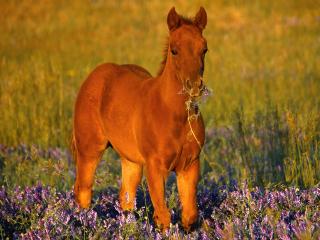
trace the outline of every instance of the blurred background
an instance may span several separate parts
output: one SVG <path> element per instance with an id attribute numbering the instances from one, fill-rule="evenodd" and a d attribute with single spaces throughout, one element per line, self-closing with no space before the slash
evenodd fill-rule
<path id="1" fill-rule="evenodd" d="M 205 6 L 208 16 L 208 23 L 204 32 L 209 50 L 206 57 L 205 80 L 214 93 L 200 107 L 206 122 L 206 144 L 202 157 L 202 174 L 208 174 L 217 179 L 222 177 L 228 180 L 248 181 L 249 186 L 264 186 L 293 185 L 303 187 L 315 186 L 320 180 L 320 8 L 320 1 L 303 0 L 289 1 L 285 0 L 269 1 L 166 1 L 36 1 L 26 0 L 22 1 L 0 1 L 0 34 L 0 185 L 11 187 L 18 185 L 24 186 L 34 184 L 39 181 L 63 189 L 71 189 L 74 177 L 74 165 L 68 150 L 72 126 L 72 117 L 75 98 L 81 84 L 92 69 L 102 62 L 131 63 L 141 65 L 155 75 L 159 69 L 168 32 L 166 22 L 167 13 L 172 6 L 176 7 L 177 13 L 193 17 L 201 6 Z M 120 163 L 116 154 L 109 149 L 104 156 L 97 173 L 95 189 L 110 185 L 118 186 Z"/>

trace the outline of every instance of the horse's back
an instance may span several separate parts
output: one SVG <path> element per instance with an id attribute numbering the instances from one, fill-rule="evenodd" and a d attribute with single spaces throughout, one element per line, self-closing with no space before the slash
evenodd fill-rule
<path id="1" fill-rule="evenodd" d="M 132 64 L 123 64 L 125 65 L 121 65 L 119 66 L 127 69 L 128 69 L 134 73 L 135 74 L 141 77 L 141 79 L 150 78 L 153 76 L 145 69 L 140 66 Z"/>
<path id="2" fill-rule="evenodd" d="M 141 80 L 153 77 L 146 69 L 139 66 L 131 64 L 119 65 L 111 63 L 105 63 L 96 67 L 89 75 L 82 85 L 79 92 L 76 100 L 75 111 L 76 116 L 83 112 L 87 115 L 91 112 L 99 113 L 103 108 L 107 108 L 109 104 L 118 103 L 122 105 L 129 100 L 133 100 L 129 98 L 136 98 L 138 94 L 142 84 Z M 110 101 L 115 98 L 119 101 Z"/>
<path id="3" fill-rule="evenodd" d="M 82 85 L 78 94 L 76 105 L 82 105 L 86 101 L 92 102 L 97 104 L 98 108 L 105 96 L 106 90 L 109 94 L 111 89 L 115 88 L 119 89 L 122 85 L 123 87 L 122 91 L 126 92 L 126 87 L 129 91 L 131 85 L 135 86 L 140 84 L 139 81 L 145 79 L 152 77 L 150 73 L 145 69 L 139 66 L 131 64 L 119 65 L 111 63 L 105 63 L 96 67 L 89 75 Z"/>

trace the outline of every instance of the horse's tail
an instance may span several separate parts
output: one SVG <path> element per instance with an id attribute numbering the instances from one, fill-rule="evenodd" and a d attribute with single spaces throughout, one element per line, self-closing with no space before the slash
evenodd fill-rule
<path id="1" fill-rule="evenodd" d="M 73 158 L 75 162 L 76 164 L 77 162 L 77 158 L 76 143 L 74 133 L 74 131 L 72 131 L 72 134 L 70 140 L 70 150 Z"/>

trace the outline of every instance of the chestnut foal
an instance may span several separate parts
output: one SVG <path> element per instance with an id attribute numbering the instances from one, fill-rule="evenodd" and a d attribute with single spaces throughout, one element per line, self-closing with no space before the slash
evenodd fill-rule
<path id="1" fill-rule="evenodd" d="M 121 156 L 122 180 L 120 195 L 120 203 L 123 210 L 132 210 L 134 205 L 136 190 L 141 180 L 143 169 L 145 173 L 154 209 L 154 219 L 157 225 L 165 229 L 170 225 L 170 214 L 165 201 L 165 181 L 170 171 L 175 171 L 177 175 L 177 184 L 182 207 L 182 224 L 187 231 L 197 219 L 198 213 L 196 198 L 196 192 L 199 175 L 199 155 L 204 142 L 204 123 L 197 104 L 197 100 L 202 94 L 205 88 L 203 81 L 204 60 L 207 49 L 206 41 L 202 34 L 207 22 L 207 15 L 205 9 L 201 7 L 193 20 L 177 15 L 174 7 L 168 12 L 167 23 L 169 30 L 169 37 L 165 56 L 158 76 L 152 77 L 148 71 L 136 65 L 119 65 L 108 63 L 100 65 L 90 74 L 81 87 L 76 100 L 74 118 L 72 147 L 76 161 L 76 179 L 74 188 L 76 200 L 82 208 L 88 208 L 91 201 L 92 187 L 96 168 L 105 149 L 110 146 Z"/>

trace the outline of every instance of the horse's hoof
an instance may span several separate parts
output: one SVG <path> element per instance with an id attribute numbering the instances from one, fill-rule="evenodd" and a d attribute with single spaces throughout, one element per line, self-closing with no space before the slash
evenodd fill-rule
<path id="1" fill-rule="evenodd" d="M 198 220 L 197 222 L 198 217 L 198 213 L 196 211 L 196 213 L 192 215 L 193 216 L 187 218 L 183 217 L 182 218 L 182 225 L 184 229 L 186 232 L 190 232 L 194 230 L 198 225 Z"/>
<path id="2" fill-rule="evenodd" d="M 167 214 L 158 215 L 154 215 L 154 221 L 157 227 L 164 232 L 168 229 L 169 229 L 169 228 L 171 221 L 171 217 L 169 213 L 165 213 Z"/>

